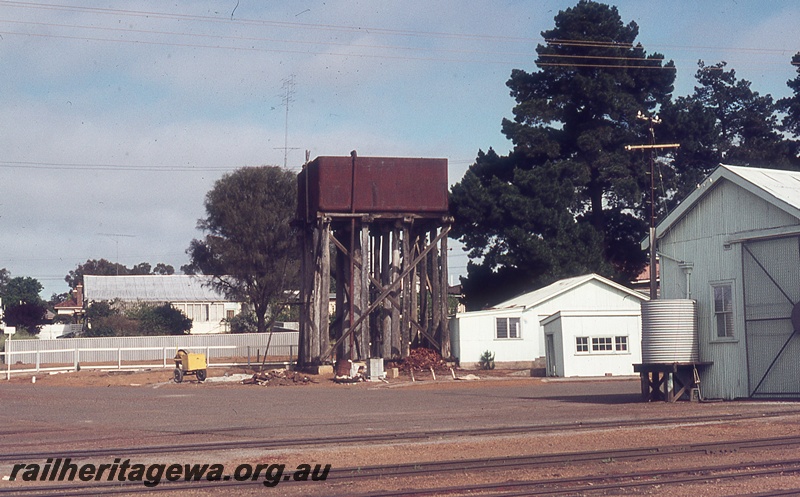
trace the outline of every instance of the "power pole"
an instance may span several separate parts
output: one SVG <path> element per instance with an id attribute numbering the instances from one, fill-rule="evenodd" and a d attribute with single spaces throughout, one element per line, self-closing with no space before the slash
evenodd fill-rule
<path id="1" fill-rule="evenodd" d="M 657 262 L 657 254 L 655 232 L 655 182 L 654 178 L 655 174 L 655 165 L 654 150 L 670 148 L 679 148 L 681 144 L 663 144 L 657 145 L 655 142 L 654 126 L 661 123 L 661 119 L 657 115 L 651 117 L 639 111 L 636 118 L 648 122 L 650 138 L 650 143 L 645 145 L 629 145 L 625 146 L 625 150 L 640 150 L 645 149 L 649 150 L 650 189 L 649 201 L 650 205 L 649 240 L 649 245 L 650 299 L 653 300 L 657 299 L 657 279 L 658 275 Z"/>

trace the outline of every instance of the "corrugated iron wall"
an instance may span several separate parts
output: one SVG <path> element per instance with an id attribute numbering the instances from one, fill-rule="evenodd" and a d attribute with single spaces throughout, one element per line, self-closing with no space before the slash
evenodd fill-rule
<path id="1" fill-rule="evenodd" d="M 800 300 L 800 249 L 797 236 L 777 239 L 746 243 L 743 247 L 743 270 L 746 336 L 747 340 L 749 386 L 751 396 L 800 396 L 800 387 L 797 383 L 800 367 L 797 358 L 800 353 L 800 340 L 795 336 L 791 320 L 794 304 Z"/>

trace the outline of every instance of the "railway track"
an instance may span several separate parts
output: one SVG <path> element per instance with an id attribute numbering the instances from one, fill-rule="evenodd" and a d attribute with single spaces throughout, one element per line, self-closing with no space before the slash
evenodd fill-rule
<path id="1" fill-rule="evenodd" d="M 297 447 L 337 446 L 382 443 L 387 444 L 417 442 L 460 437 L 512 436 L 539 433 L 550 433 L 629 428 L 653 425 L 653 419 L 624 420 L 617 420 L 539 425 L 528 425 L 465 429 L 436 430 L 415 432 L 400 432 L 333 437 L 239 440 L 159 445 L 151 445 L 89 449 L 55 449 L 50 451 L 8 452 L 0 453 L 0 462 L 10 462 L 39 461 L 49 458 L 70 458 L 74 460 L 107 457 L 126 457 L 140 455 L 153 455 L 174 454 L 183 452 L 240 450 L 245 449 L 276 450 Z M 660 427 L 672 425 L 693 425 L 740 422 L 744 421 L 791 416 L 800 416 L 800 410 L 788 410 L 748 414 L 715 415 L 672 418 L 659 418 L 658 423 Z M 173 436 L 180 436 L 184 433 L 177 432 Z"/>
<path id="2" fill-rule="evenodd" d="M 627 449 L 544 454 L 527 456 L 467 459 L 331 469 L 324 482 L 317 482 L 308 490 L 324 490 L 326 495 L 355 495 L 350 487 L 338 494 L 336 483 L 352 483 L 357 485 L 361 482 L 384 478 L 401 479 L 409 485 L 454 473 L 462 473 L 471 475 L 507 471 L 517 472 L 545 467 L 583 467 L 591 463 L 633 460 L 643 464 L 662 458 L 679 456 L 685 458 L 699 454 L 720 456 L 736 452 L 791 448 L 800 446 L 800 436 L 767 438 Z M 511 496 L 520 495 L 553 495 L 591 492 L 595 494 L 622 488 L 633 490 L 659 485 L 674 485 L 736 478 L 757 477 L 800 473 L 800 459 L 786 459 L 753 463 L 681 468 L 670 467 L 662 470 L 596 476 L 584 475 L 578 477 L 504 481 L 477 485 L 473 484 L 432 488 L 406 488 L 402 491 L 370 492 L 361 495 L 386 497 L 399 496 L 459 496 L 478 491 L 483 495 Z M 76 482 L 49 484 L 21 484 L 12 488 L 0 488 L 0 496 L 55 495 L 65 496 L 130 494 L 224 488 L 231 491 L 237 488 L 249 487 L 264 489 L 261 481 L 239 481 L 229 478 L 223 481 L 161 482 L 157 487 L 146 487 L 140 482 L 102 482 L 92 483 Z M 289 480 L 280 482 L 282 489 L 305 484 Z"/>

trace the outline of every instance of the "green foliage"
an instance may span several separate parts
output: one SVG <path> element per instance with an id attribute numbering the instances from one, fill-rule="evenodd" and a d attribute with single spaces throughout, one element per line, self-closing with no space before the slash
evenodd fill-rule
<path id="1" fill-rule="evenodd" d="M 513 71 L 507 84 L 516 100 L 513 120 L 503 120 L 502 131 L 514 143 L 514 150 L 505 158 L 492 151 L 481 152 L 461 182 L 452 187 L 451 206 L 455 221 L 452 235 L 462 241 L 472 257 L 463 289 L 469 309 L 479 308 L 560 278 L 593 271 L 618 280 L 630 280 L 645 266 L 645 255 L 638 245 L 647 224 L 642 220 L 644 192 L 650 180 L 638 159 L 624 149 L 624 145 L 643 142 L 646 130 L 636 120 L 638 112 L 650 112 L 669 100 L 675 75 L 672 62 L 666 62 L 660 53 L 647 54 L 642 46 L 635 43 L 639 27 L 633 22 L 624 25 L 616 8 L 595 2 L 581 1 L 574 7 L 561 12 L 555 18 L 555 28 L 542 34 L 545 40 L 553 40 L 537 47 L 539 72 Z M 561 43 L 556 40 L 587 40 L 587 44 Z"/>
<path id="2" fill-rule="evenodd" d="M 0 296 L 3 305 L 2 314 L 4 323 L 9 326 L 16 327 L 31 334 L 39 333 L 39 326 L 45 323 L 46 304 L 39 295 L 44 287 L 36 279 L 29 277 L 18 277 L 10 278 L 10 274 L 4 269 L 0 274 L 0 279 L 2 284 Z"/>
<path id="3" fill-rule="evenodd" d="M 616 8 L 597 2 L 583 0 L 556 15 L 554 28 L 541 34 L 546 42 L 536 47 L 538 71 L 513 70 L 507 84 L 516 102 L 512 119 L 503 120 L 502 130 L 515 146 L 507 157 L 480 150 L 476 161 L 451 191 L 451 211 L 455 219 L 451 235 L 463 242 L 471 258 L 462 284 L 467 309 L 478 309 L 567 276 L 595 272 L 626 284 L 646 266 L 646 256 L 639 243 L 648 234 L 650 186 L 649 153 L 626 151 L 624 146 L 651 143 L 680 143 L 681 148 L 660 150 L 655 161 L 657 188 L 661 200 L 656 207 L 657 220 L 694 188 L 719 163 L 800 169 L 800 145 L 780 132 L 800 132 L 800 75 L 789 83 L 795 95 L 776 104 L 769 95 L 759 95 L 722 62 L 709 67 L 700 61 L 695 94 L 672 101 L 674 65 L 658 53 L 648 54 L 636 40 L 639 27 L 633 22 L 624 24 Z M 642 113 L 646 116 L 661 115 L 661 122 L 651 135 L 649 123 L 638 117 Z M 787 114 L 781 124 L 776 113 L 779 107 Z M 792 61 L 800 65 L 800 53 Z"/>
<path id="4" fill-rule="evenodd" d="M 493 370 L 495 367 L 495 354 L 487 350 L 480 356 L 480 365 L 481 369 L 486 370 Z"/>
<path id="5" fill-rule="evenodd" d="M 4 309 L 23 303 L 36 304 L 43 303 L 39 294 L 44 287 L 36 279 L 29 277 L 16 277 L 8 279 L 4 286 L 2 297 Z"/>
<path id="6" fill-rule="evenodd" d="M 46 305 L 42 302 L 29 303 L 24 302 L 20 304 L 8 306 L 5 310 L 3 319 L 6 325 L 26 330 L 30 334 L 36 334 L 40 331 L 39 327 L 45 323 L 45 319 Z"/>
<path id="7" fill-rule="evenodd" d="M 145 304 L 140 304 L 128 310 L 125 314 L 126 318 L 138 321 L 137 334 L 142 335 L 160 336 L 167 335 L 179 335 L 188 334 L 192 327 L 192 321 L 179 310 L 168 304 L 164 304 L 156 306 Z"/>
<path id="8" fill-rule="evenodd" d="M 246 310 L 237 314 L 229 321 L 230 331 L 232 333 L 254 333 L 258 331 L 256 316 L 252 311 Z"/>
<path id="9" fill-rule="evenodd" d="M 87 310 L 87 320 L 90 325 L 83 332 L 83 336 L 135 336 L 146 335 L 150 336 L 181 335 L 189 333 L 192 327 L 192 321 L 180 311 L 167 304 L 155 305 L 140 303 L 122 312 L 118 311 L 110 302 L 95 302 Z"/>
<path id="10" fill-rule="evenodd" d="M 107 276 L 120 275 L 147 275 L 151 274 L 168 275 L 174 274 L 174 270 L 173 266 L 162 263 L 158 263 L 154 269 L 148 262 L 142 262 L 129 268 L 124 265 L 117 263 L 113 263 L 105 259 L 90 259 L 69 272 L 65 279 L 69 286 L 74 289 L 79 284 L 83 284 L 83 275 L 103 275 Z"/>
<path id="11" fill-rule="evenodd" d="M 782 129 L 786 132 L 790 133 L 796 138 L 800 138 L 800 51 L 792 57 L 791 63 L 796 69 L 797 75 L 794 79 L 787 82 L 787 86 L 792 90 L 793 95 L 779 100 L 777 104 L 780 111 L 784 112 L 784 117 L 782 121 Z"/>
<path id="12" fill-rule="evenodd" d="M 299 264 L 296 232 L 292 225 L 296 209 L 296 175 L 290 171 L 271 166 L 241 168 L 222 177 L 206 195 L 205 205 L 207 217 L 198 221 L 198 228 L 207 233 L 204 239 L 191 241 L 188 251 L 191 263 L 181 268 L 186 274 L 214 275 L 214 286 L 231 298 L 248 302 L 253 307 L 259 332 L 265 332 L 283 308 L 284 290 L 297 286 Z"/>

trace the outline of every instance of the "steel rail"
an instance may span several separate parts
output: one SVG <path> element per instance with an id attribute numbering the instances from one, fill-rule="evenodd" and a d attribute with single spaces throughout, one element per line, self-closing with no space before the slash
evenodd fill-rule
<path id="1" fill-rule="evenodd" d="M 539 467 L 632 459 L 643 460 L 700 453 L 716 455 L 748 450 L 771 449 L 782 446 L 800 446 L 800 436 L 781 437 L 643 448 L 546 454 L 526 456 L 409 463 L 392 465 L 331 469 L 325 482 L 364 480 L 388 477 L 421 478 L 455 472 L 476 471 L 502 471 L 528 469 Z M 740 471 L 733 476 L 755 476 L 787 472 L 800 472 L 800 460 L 792 459 L 695 468 L 671 468 L 655 471 L 528 481 L 492 483 L 481 486 L 469 485 L 420 490 L 408 489 L 396 492 L 392 491 L 368 495 L 388 497 L 403 495 L 436 495 L 477 490 L 510 489 L 523 492 L 499 495 L 546 495 L 613 488 L 675 483 L 683 483 L 723 477 L 717 474 L 726 471 Z M 53 494 L 70 496 L 95 494 L 100 491 L 106 494 L 172 491 L 192 489 L 231 488 L 235 486 L 261 484 L 260 481 L 228 481 L 162 482 L 156 487 L 145 487 L 142 482 L 61 483 L 54 485 L 36 485 L 0 489 L 0 495 L 30 495 Z M 701 476 L 679 477 L 673 483 L 670 479 L 673 475 L 702 472 Z M 280 484 L 303 484 L 289 480 Z M 651 482 L 641 481 L 642 478 L 651 478 Z M 556 488 L 568 484 L 568 489 Z M 606 487 L 602 482 L 612 480 Z M 744 469 L 751 473 L 741 473 Z M 575 485 L 584 485 L 576 489 Z"/>
<path id="2" fill-rule="evenodd" d="M 295 438 L 240 440 L 123 447 L 113 447 L 94 449 L 56 449 L 48 451 L 24 452 L 0 452 L 0 462 L 17 462 L 28 460 L 54 458 L 63 458 L 82 459 L 112 456 L 116 457 L 149 454 L 174 454 L 184 452 L 238 450 L 247 448 L 252 449 L 272 450 L 293 447 L 332 445 L 338 446 L 380 442 L 391 443 L 416 442 L 445 438 L 499 436 L 570 431 L 586 431 L 637 427 L 651 425 L 653 419 L 627 420 L 622 419 L 600 422 L 581 422 L 528 426 L 512 426 L 489 428 L 438 430 L 415 432 L 398 432 L 349 436 L 341 436 L 300 439 Z M 777 411 L 747 414 L 717 415 L 659 419 L 659 426 L 675 425 L 728 423 L 775 417 L 792 416 L 800 415 L 800 409 L 790 411 Z M 196 431 L 183 433 L 175 431 L 172 435 L 196 434 Z"/>

